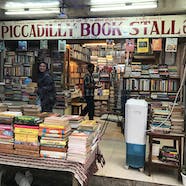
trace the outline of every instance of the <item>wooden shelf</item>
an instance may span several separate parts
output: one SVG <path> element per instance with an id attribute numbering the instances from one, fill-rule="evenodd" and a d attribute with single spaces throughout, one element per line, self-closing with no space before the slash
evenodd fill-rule
<path id="1" fill-rule="evenodd" d="M 167 166 L 175 168 L 179 168 L 179 167 L 178 163 L 170 162 L 163 162 L 159 160 L 152 160 L 153 165 L 154 164 L 158 164 L 160 166 Z"/>
<path id="2" fill-rule="evenodd" d="M 153 55 L 134 55 L 134 59 L 153 59 L 154 61 L 155 57 L 154 55 Z"/>
<path id="3" fill-rule="evenodd" d="M 185 136 L 184 134 L 180 134 L 170 133 L 166 134 L 160 133 L 147 132 L 147 134 L 149 137 L 149 150 L 148 167 L 148 173 L 150 177 L 151 175 L 151 170 L 153 165 L 163 166 L 169 168 L 173 168 L 177 169 L 178 173 L 178 179 L 180 179 L 180 174 L 182 163 L 182 157 L 181 159 L 182 151 L 182 138 L 186 137 Z M 178 155 L 179 159 L 178 160 L 178 164 L 167 162 L 163 162 L 159 160 L 152 160 L 152 145 L 153 139 L 164 139 L 173 141 L 173 145 L 175 149 L 178 149 Z M 178 146 L 177 148 L 177 143 L 175 142 L 178 142 Z"/>

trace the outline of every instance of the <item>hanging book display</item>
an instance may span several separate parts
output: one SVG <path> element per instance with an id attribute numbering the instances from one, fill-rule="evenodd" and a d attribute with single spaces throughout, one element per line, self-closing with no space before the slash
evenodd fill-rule
<path id="1" fill-rule="evenodd" d="M 145 39 L 138 39 L 137 42 L 137 53 L 148 53 L 149 51 L 149 39 L 147 38 L 143 38 Z"/>
<path id="2" fill-rule="evenodd" d="M 61 52 L 66 52 L 66 40 L 58 40 L 58 51 Z"/>
<path id="3" fill-rule="evenodd" d="M 40 49 L 48 49 L 48 41 L 46 40 L 41 40 L 40 43 Z"/>
<path id="4" fill-rule="evenodd" d="M 26 51 L 27 49 L 27 41 L 18 41 L 18 50 L 21 50 Z"/>
<path id="5" fill-rule="evenodd" d="M 134 39 L 126 39 L 126 52 L 134 52 L 134 47 L 135 47 L 134 43 Z"/>
<path id="6" fill-rule="evenodd" d="M 155 51 L 161 51 L 162 49 L 162 39 L 160 38 L 158 39 L 152 39 L 152 50 Z"/>
<path id="7" fill-rule="evenodd" d="M 178 38 L 166 38 L 166 41 L 165 52 L 176 52 L 177 50 L 177 48 Z"/>

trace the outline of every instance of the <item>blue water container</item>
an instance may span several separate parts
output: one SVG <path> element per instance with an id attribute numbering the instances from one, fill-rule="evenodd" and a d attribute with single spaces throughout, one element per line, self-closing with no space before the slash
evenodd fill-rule
<path id="1" fill-rule="evenodd" d="M 134 168 L 142 168 L 144 167 L 145 159 L 146 145 L 133 144 L 127 143 L 126 143 L 126 165 L 131 167 Z"/>

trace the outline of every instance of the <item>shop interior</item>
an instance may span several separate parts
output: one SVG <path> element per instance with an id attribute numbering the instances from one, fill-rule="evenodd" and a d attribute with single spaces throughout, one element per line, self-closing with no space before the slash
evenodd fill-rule
<path id="1" fill-rule="evenodd" d="M 41 61 L 47 62 L 54 79 L 57 93 L 57 102 L 55 106 L 55 112 L 62 114 L 80 114 L 80 110 L 85 104 L 82 99 L 83 83 L 83 77 L 86 72 L 86 67 L 89 62 L 95 64 L 94 74 L 94 78 L 97 84 L 101 84 L 101 89 L 95 91 L 95 117 L 100 118 L 109 117 L 109 121 L 106 121 L 106 131 L 100 144 L 100 148 L 105 158 L 106 162 L 105 166 L 99 169 L 95 175 L 104 177 L 125 179 L 125 181 L 134 180 L 142 182 L 173 185 L 181 185 L 181 181 L 177 179 L 177 169 L 153 168 L 151 176 L 148 176 L 148 166 L 145 166 L 145 170 L 138 170 L 126 167 L 125 163 L 126 159 L 124 132 L 125 124 L 119 118 L 125 118 L 125 110 L 124 105 L 129 98 L 136 98 L 158 101 L 158 100 L 173 101 L 176 97 L 176 92 L 178 91 L 184 71 L 185 42 L 185 38 L 178 38 L 177 52 L 165 52 L 166 42 L 166 38 L 162 38 L 162 49 L 159 51 L 153 51 L 152 44 L 153 39 L 144 40 L 149 42 L 148 50 L 145 54 L 137 52 L 138 48 L 138 39 L 120 39 L 115 40 L 111 39 L 103 40 L 80 40 L 75 43 L 71 40 L 54 40 L 32 41 L 5 41 L 6 51 L 1 52 L 1 59 L 5 59 L 1 73 L 1 80 L 5 79 L 1 86 L 1 101 L 15 104 L 14 107 L 25 102 L 30 104 L 34 104 L 36 100 L 36 96 L 33 90 L 37 79 L 37 63 Z M 159 73 L 161 73 L 161 77 L 154 77 L 159 80 L 151 80 L 151 89 L 149 86 L 149 74 L 144 73 L 146 69 L 156 69 L 159 68 Z M 183 102 L 185 94 L 183 90 L 178 99 L 178 102 Z M 132 49 L 126 50 L 128 41 L 133 42 Z M 143 71 L 138 68 L 143 68 L 144 72 L 143 77 L 139 80 L 138 73 Z M 26 87 L 28 77 L 31 78 L 33 83 L 28 87 Z M 149 145 L 146 146 L 146 160 L 148 163 Z M 172 78 L 167 76 L 168 71 L 172 71 Z M 142 82 L 142 87 L 138 87 L 138 81 Z M 168 140 L 162 143 L 170 144 L 172 143 Z M 128 75 L 131 73 L 135 74 L 133 78 Z M 104 116 L 105 113 L 111 113 L 111 115 Z M 165 85 L 160 85 L 163 80 Z M 166 93 L 160 93 L 166 90 Z M 93 177 L 91 182 L 95 181 Z M 153 84 L 157 84 L 153 88 Z M 172 69 L 169 69 L 170 65 Z"/>

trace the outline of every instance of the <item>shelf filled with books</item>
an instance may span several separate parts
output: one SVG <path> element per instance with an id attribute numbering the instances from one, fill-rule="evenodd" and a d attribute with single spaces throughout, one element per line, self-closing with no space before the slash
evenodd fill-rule
<path id="1" fill-rule="evenodd" d="M 83 79 L 85 75 L 86 71 L 86 68 L 87 64 L 85 63 L 77 63 L 76 61 L 72 61 L 71 59 L 70 66 L 70 86 L 76 85 L 80 87 L 81 89 L 83 84 Z"/>
<path id="2" fill-rule="evenodd" d="M 74 60 L 72 61 L 76 60 L 82 62 L 89 62 L 90 60 L 90 50 L 87 48 L 80 46 L 82 45 L 76 44 L 71 44 L 70 47 L 70 56 L 71 60 Z"/>
<path id="3" fill-rule="evenodd" d="M 147 97 L 151 99 L 158 100 L 168 100 L 172 101 L 175 97 L 179 87 L 180 81 L 179 75 L 178 75 L 176 66 L 160 65 L 144 65 L 138 62 L 134 64 L 132 61 L 131 65 L 126 66 L 124 78 L 124 89 L 130 91 L 130 96 L 133 97 Z"/>
<path id="4" fill-rule="evenodd" d="M 64 73 L 64 66 L 66 58 L 65 52 L 61 52 L 57 50 L 53 50 L 55 51 L 52 51 L 51 60 L 52 67 L 51 67 L 56 90 L 56 103 L 55 108 L 62 109 L 64 109 L 66 106 L 66 100 L 63 91 L 65 85 L 64 84 L 63 71 Z"/>
<path id="5" fill-rule="evenodd" d="M 27 78 L 32 76 L 32 69 L 34 62 L 35 64 L 35 59 L 34 52 L 30 51 L 7 51 L 6 54 L 4 65 L 4 69 L 5 89 L 5 99 L 8 100 L 14 100 L 25 101 L 25 81 Z"/>
<path id="6" fill-rule="evenodd" d="M 68 76 L 69 78 L 68 83 L 70 87 L 77 86 L 81 89 L 82 89 L 84 75 L 85 75 L 87 67 L 86 69 L 86 67 L 89 62 L 90 64 L 90 50 L 87 48 L 85 48 L 78 44 L 71 44 L 69 48 L 69 67 Z"/>

